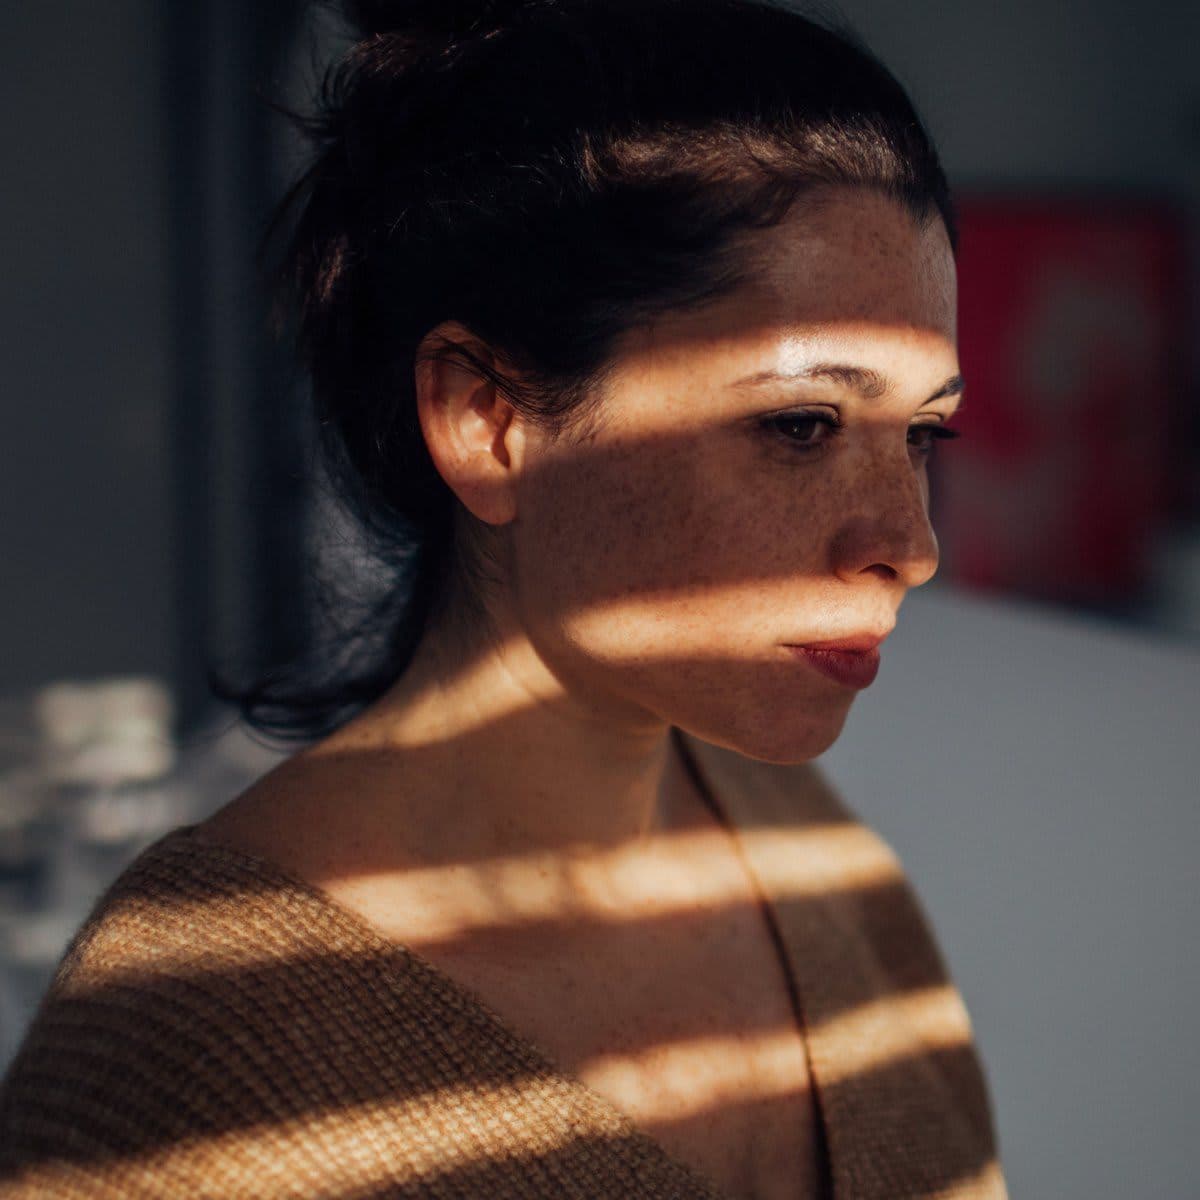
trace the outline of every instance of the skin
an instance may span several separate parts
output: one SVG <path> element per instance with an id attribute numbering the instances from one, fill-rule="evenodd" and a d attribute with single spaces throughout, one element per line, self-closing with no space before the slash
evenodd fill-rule
<path id="1" fill-rule="evenodd" d="M 720 301 L 631 331 L 619 347 L 595 417 L 557 437 L 523 418 L 487 384 L 456 365 L 428 360 L 417 368 L 418 409 L 427 444 L 490 566 L 481 594 L 487 627 L 455 605 L 425 637 L 412 666 L 387 696 L 325 742 L 295 757 L 208 822 L 208 833 L 277 859 L 465 983 L 574 1072 L 736 1196 L 816 1195 L 813 1146 L 797 1133 L 811 1117 L 803 1052 L 750 884 L 728 840 L 693 791 L 667 740 L 672 725 L 756 759 L 800 764 L 823 752 L 839 735 L 856 692 L 820 673 L 787 647 L 891 630 L 906 591 L 934 575 L 938 547 L 928 519 L 927 426 L 946 423 L 957 407 L 954 260 L 941 220 L 918 223 L 894 202 L 870 192 L 836 191 L 746 241 L 749 283 Z M 742 1022 L 767 1032 L 763 1043 L 705 1043 L 695 1032 Z M 722 1115 L 732 1097 L 782 1097 L 771 1118 Z M 812 368 L 831 364 L 875 373 L 869 395 L 844 373 L 811 377 Z M 731 987 L 730 980 L 761 979 L 762 988 Z"/>

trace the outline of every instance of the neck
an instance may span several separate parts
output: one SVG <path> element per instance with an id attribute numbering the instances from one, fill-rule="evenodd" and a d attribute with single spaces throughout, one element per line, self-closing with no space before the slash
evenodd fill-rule
<path id="1" fill-rule="evenodd" d="M 464 653 L 450 626 L 430 630 L 405 674 L 385 697 L 310 754 L 351 759 L 369 772 L 377 764 L 391 785 L 363 789 L 381 805 L 403 790 L 403 826 L 422 840 L 416 851 L 425 859 L 464 860 L 536 852 L 584 857 L 607 849 L 635 847 L 678 825 L 695 802 L 685 770 L 671 746 L 669 725 L 645 713 L 563 684 L 547 666 L 528 637 L 510 626 Z"/>

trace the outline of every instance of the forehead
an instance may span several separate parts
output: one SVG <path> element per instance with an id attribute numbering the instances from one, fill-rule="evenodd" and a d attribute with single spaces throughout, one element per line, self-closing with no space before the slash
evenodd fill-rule
<path id="1" fill-rule="evenodd" d="M 853 361 L 889 373 L 896 369 L 950 376 L 957 370 L 955 265 L 948 237 L 940 218 L 918 223 L 902 206 L 884 196 L 860 190 L 837 189 L 806 200 L 779 224 L 745 233 L 736 248 L 743 284 L 700 308 L 679 311 L 626 334 L 622 357 L 625 367 L 664 369 L 708 382 L 767 369 L 787 370 L 797 360 Z"/>
<path id="2" fill-rule="evenodd" d="M 953 255 L 943 222 L 937 216 L 922 222 L 913 218 L 900 204 L 883 195 L 865 190 L 831 189 L 803 199 L 782 223 L 748 235 L 742 246 L 749 265 L 743 301 L 753 306 L 758 316 L 781 326 L 874 325 L 939 334 L 953 342 L 956 322 L 956 279 Z"/>

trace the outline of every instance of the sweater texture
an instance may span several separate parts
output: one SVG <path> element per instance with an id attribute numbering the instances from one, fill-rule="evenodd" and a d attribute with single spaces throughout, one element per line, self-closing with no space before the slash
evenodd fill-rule
<path id="1" fill-rule="evenodd" d="M 182 827 L 146 849 L 106 892 L 68 950 L 0 1089 L 0 1196 L 7 1200 L 157 1197 L 359 1200 L 384 1197 L 613 1198 L 720 1200 L 721 1192 L 503 1022 L 480 998 L 316 889 L 269 862 Z M 987 1094 L 966 1014 L 899 863 L 882 841 L 853 817 L 810 768 L 768 766 L 688 739 L 687 748 L 759 888 L 789 976 L 807 1046 L 835 1200 L 1004 1200 Z"/>

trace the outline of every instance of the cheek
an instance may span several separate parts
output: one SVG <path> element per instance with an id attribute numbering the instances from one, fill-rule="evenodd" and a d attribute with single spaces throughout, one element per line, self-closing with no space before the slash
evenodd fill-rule
<path id="1" fill-rule="evenodd" d="M 610 660 L 636 651 L 643 641 L 637 617 L 686 592 L 694 564 L 679 532 L 693 528 L 697 518 L 694 493 L 669 464 L 655 471 L 649 454 L 617 445 L 555 459 L 528 484 L 519 502 L 522 515 L 516 541 L 516 590 L 522 622 L 543 651 L 560 658 L 565 651 Z"/>
<path id="2" fill-rule="evenodd" d="M 708 614 L 737 612 L 779 590 L 794 591 L 803 578 L 817 571 L 832 507 L 823 488 L 804 485 L 784 469 L 755 473 L 753 456 L 711 452 L 696 440 L 649 446 L 613 444 L 575 456 L 566 453 L 540 471 L 521 498 L 523 516 L 517 546 L 518 587 L 529 615 L 558 623 L 607 622 L 609 631 L 628 647 L 631 636 L 665 638 L 676 621 L 683 636 L 688 620 Z M 695 632 L 719 637 L 719 627 Z"/>
<path id="3" fill-rule="evenodd" d="M 822 752 L 838 735 L 852 697 L 794 660 L 781 643 L 819 628 L 829 595 L 829 551 L 841 507 L 832 473 L 775 461 L 755 451 L 705 454 L 699 444 L 649 448 L 615 446 L 550 463 L 529 485 L 515 541 L 516 595 L 521 623 L 559 679 L 616 701 L 626 712 L 652 715 L 719 744 L 771 761 L 802 761 Z"/>

